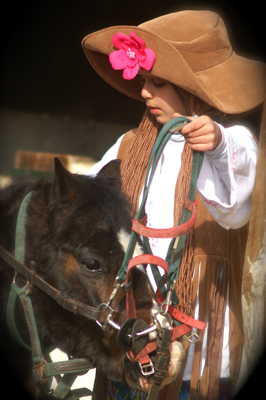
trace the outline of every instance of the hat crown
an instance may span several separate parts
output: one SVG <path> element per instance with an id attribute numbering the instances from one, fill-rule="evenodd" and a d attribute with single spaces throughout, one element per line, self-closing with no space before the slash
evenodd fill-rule
<path id="1" fill-rule="evenodd" d="M 226 60 L 232 53 L 232 49 L 226 28 L 223 21 L 218 14 L 212 11 L 194 11 L 188 10 L 164 15 L 146 22 L 139 25 L 139 27 L 155 34 L 166 40 L 180 52 L 188 63 L 194 72 L 204 70 L 216 65 Z"/>

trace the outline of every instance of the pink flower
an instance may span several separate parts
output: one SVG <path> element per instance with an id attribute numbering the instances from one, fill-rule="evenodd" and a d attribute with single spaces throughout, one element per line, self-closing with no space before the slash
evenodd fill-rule
<path id="1" fill-rule="evenodd" d="M 114 70 L 124 70 L 122 75 L 124 79 L 129 80 L 134 79 L 138 73 L 140 67 L 148 71 L 151 69 L 155 61 L 155 54 L 153 50 L 146 47 L 145 41 L 139 37 L 138 37 L 136 33 L 132 32 L 128 35 L 119 32 L 113 36 L 112 41 L 115 48 L 120 49 L 114 51 L 110 53 L 109 58 L 111 65 Z"/>

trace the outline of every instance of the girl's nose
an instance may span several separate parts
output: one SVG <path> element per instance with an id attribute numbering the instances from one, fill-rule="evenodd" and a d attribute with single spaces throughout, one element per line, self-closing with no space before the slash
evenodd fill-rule
<path id="1" fill-rule="evenodd" d="M 152 97 L 152 93 L 151 90 L 147 81 L 143 84 L 141 91 L 141 96 L 144 100 L 149 99 L 153 98 Z"/>

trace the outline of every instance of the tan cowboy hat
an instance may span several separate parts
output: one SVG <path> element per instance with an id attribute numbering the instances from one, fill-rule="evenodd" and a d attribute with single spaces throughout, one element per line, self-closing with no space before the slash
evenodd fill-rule
<path id="1" fill-rule="evenodd" d="M 82 41 L 82 46 L 89 62 L 99 75 L 110 85 L 127 96 L 140 100 L 140 83 L 138 79 L 127 80 L 123 79 L 121 71 L 112 69 L 108 56 L 115 50 L 112 43 L 113 36 L 119 32 L 129 35 L 133 32 L 144 41 L 147 48 L 152 49 L 155 54 L 156 58 L 150 73 L 155 76 L 165 79 L 199 97 L 207 103 L 221 111 L 231 114 L 241 113 L 253 109 L 264 101 L 265 89 L 265 66 L 263 62 L 249 59 L 236 54 L 232 48 L 223 20 L 216 12 L 210 11 L 187 10 L 164 15 L 136 26 L 114 26 L 97 31 L 86 36 Z"/>

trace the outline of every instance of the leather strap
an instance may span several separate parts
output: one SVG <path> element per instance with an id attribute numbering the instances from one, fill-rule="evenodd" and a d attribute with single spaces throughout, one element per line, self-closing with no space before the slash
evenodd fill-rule
<path id="1" fill-rule="evenodd" d="M 163 259 L 160 257 L 150 254 L 142 254 L 144 255 L 140 255 L 136 256 L 129 261 L 128 266 L 128 271 L 127 275 L 129 276 L 131 272 L 132 269 L 138 265 L 145 264 L 150 264 L 159 266 L 163 268 L 166 274 L 168 273 L 168 262 Z"/>
<path id="2" fill-rule="evenodd" d="M 191 216 L 185 223 L 169 228 L 160 229 L 147 227 L 146 224 L 146 217 L 139 220 L 135 219 L 132 220 L 132 230 L 142 236 L 156 238 L 173 238 L 181 235 L 188 232 L 194 225 L 196 218 L 196 202 L 189 202 L 188 200 L 186 208 L 192 212 Z"/>

